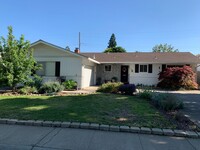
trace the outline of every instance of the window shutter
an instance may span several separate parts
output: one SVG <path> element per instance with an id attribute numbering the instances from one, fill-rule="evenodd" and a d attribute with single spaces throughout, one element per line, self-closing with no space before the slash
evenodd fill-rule
<path id="1" fill-rule="evenodd" d="M 135 73 L 139 73 L 139 64 L 135 64 Z"/>
<path id="2" fill-rule="evenodd" d="M 166 64 L 162 64 L 162 70 L 163 72 L 166 68 Z"/>
<path id="3" fill-rule="evenodd" d="M 153 71 L 153 69 L 152 64 L 149 64 L 148 67 L 148 73 L 152 73 Z"/>
<path id="4" fill-rule="evenodd" d="M 60 77 L 60 62 L 56 62 L 55 65 L 55 75 L 56 77 Z"/>

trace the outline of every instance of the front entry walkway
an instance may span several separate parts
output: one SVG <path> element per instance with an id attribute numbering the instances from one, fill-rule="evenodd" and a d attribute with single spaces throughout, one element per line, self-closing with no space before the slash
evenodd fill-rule
<path id="1" fill-rule="evenodd" d="M 66 95 L 64 94 L 68 95 L 79 94 L 90 94 L 95 93 L 98 88 L 98 86 L 89 86 L 91 87 L 84 88 L 80 90 L 70 91 L 63 91 L 59 94 L 63 94 Z"/>
<path id="2" fill-rule="evenodd" d="M 152 135 L 138 134 L 118 132 L 111 132 L 91 130 L 78 129 L 64 128 L 42 127 L 27 126 L 13 125 L 8 125 L 0 124 L 0 149 L 3 150 L 200 150 L 200 144 L 199 139 L 191 139 L 179 137 L 159 136 Z"/>

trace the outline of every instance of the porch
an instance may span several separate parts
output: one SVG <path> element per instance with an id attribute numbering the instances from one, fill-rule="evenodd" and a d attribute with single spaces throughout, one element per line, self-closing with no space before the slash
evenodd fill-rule
<path id="1" fill-rule="evenodd" d="M 97 83 L 100 84 L 105 83 L 112 80 L 114 78 L 118 79 L 115 81 L 119 81 L 125 83 L 129 83 L 137 85 L 139 84 L 151 86 L 156 86 L 159 80 L 158 81 L 159 73 L 162 71 L 167 67 L 180 67 L 185 65 L 187 64 L 154 64 L 140 63 L 141 64 L 128 63 L 124 64 L 126 63 L 121 64 L 117 63 L 112 63 L 114 64 L 103 64 L 97 65 Z M 191 64 L 190 66 L 191 66 L 195 73 L 195 66 Z"/>

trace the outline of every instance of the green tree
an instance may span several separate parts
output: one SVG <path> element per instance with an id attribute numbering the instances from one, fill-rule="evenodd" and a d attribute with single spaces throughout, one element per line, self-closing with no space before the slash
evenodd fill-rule
<path id="1" fill-rule="evenodd" d="M 115 39 L 115 34 L 112 34 L 109 41 L 107 49 L 108 48 L 113 48 L 117 46 L 116 37 Z"/>
<path id="2" fill-rule="evenodd" d="M 12 87 L 13 91 L 16 91 L 16 85 L 20 83 L 24 83 L 31 80 L 30 77 L 32 73 L 32 72 L 40 68 L 36 64 L 36 62 L 33 57 L 33 50 L 30 50 L 30 42 L 25 40 L 23 35 L 18 39 L 20 40 L 15 39 L 12 28 L 10 25 L 8 28 L 8 35 L 6 40 L 4 37 L 1 37 L 0 42 L 0 52 L 1 56 L 0 61 L 0 83 L 10 87 Z"/>
<path id="3" fill-rule="evenodd" d="M 178 52 L 178 49 L 174 49 L 174 47 L 170 45 L 166 44 L 158 44 L 160 45 L 155 45 L 152 49 L 153 52 Z"/>
<path id="4" fill-rule="evenodd" d="M 107 52 L 112 53 L 122 53 L 127 51 L 123 48 L 119 46 L 120 47 L 108 48 L 103 52 L 105 53 L 109 53 Z"/>
<path id="5" fill-rule="evenodd" d="M 117 44 L 116 39 L 114 34 L 112 34 L 110 39 L 108 45 L 107 49 L 104 50 L 104 53 L 109 53 L 107 52 L 112 53 L 122 53 L 127 51 L 123 48 L 119 46 L 117 46 Z"/>

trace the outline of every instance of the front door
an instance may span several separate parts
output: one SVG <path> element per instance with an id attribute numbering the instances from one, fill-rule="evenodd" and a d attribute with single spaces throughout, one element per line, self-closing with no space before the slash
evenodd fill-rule
<path id="1" fill-rule="evenodd" d="M 121 66 L 121 82 L 126 83 L 128 83 L 128 66 Z"/>

